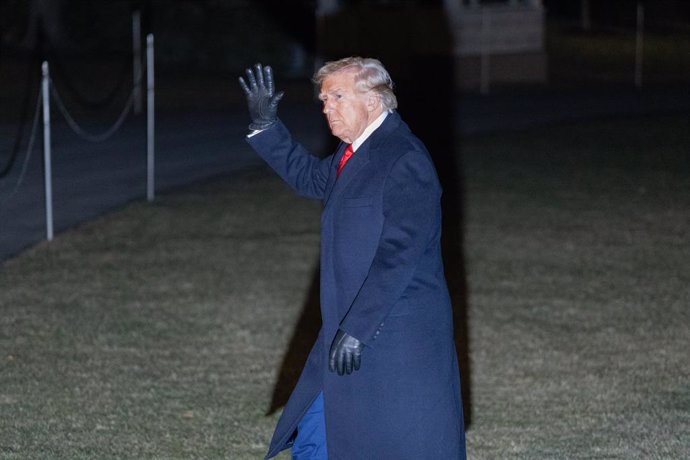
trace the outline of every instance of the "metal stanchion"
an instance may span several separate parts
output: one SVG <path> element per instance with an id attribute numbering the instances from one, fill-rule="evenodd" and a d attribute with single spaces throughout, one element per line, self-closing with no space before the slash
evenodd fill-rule
<path id="1" fill-rule="evenodd" d="M 153 201 L 155 192 L 154 177 L 155 168 L 154 155 L 154 126 L 154 47 L 154 39 L 153 34 L 148 34 L 147 37 L 147 201 Z"/>
<path id="2" fill-rule="evenodd" d="M 52 182 L 51 147 L 50 112 L 50 107 L 49 103 L 50 95 L 50 79 L 48 61 L 42 62 L 42 93 L 43 115 L 44 137 L 44 173 L 45 195 L 46 229 L 46 239 L 51 242 L 54 236 L 53 221 Z"/>
<path id="3" fill-rule="evenodd" d="M 142 93 L 142 67 L 141 44 L 141 12 L 138 10 L 133 12 L 132 19 L 133 59 L 133 85 L 134 113 L 137 115 L 141 113 L 143 108 Z"/>
<path id="4" fill-rule="evenodd" d="M 642 77 L 643 55 L 644 25 L 644 8 L 641 2 L 638 2 L 637 7 L 637 16 L 636 39 L 635 68 L 635 85 L 638 89 L 642 87 Z"/>

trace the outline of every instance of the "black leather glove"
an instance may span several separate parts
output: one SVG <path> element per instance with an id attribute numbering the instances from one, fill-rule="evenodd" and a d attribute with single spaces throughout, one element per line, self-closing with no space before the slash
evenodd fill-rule
<path id="1" fill-rule="evenodd" d="M 239 76 L 239 82 L 247 98 L 250 117 L 252 122 L 249 126 L 249 130 L 259 130 L 269 128 L 277 119 L 277 110 L 278 104 L 284 94 L 284 92 L 274 93 L 274 84 L 271 66 L 262 67 L 262 64 L 256 64 L 253 71 L 251 68 L 246 69 L 247 79 L 249 83 L 248 85 L 243 78 Z"/>
<path id="2" fill-rule="evenodd" d="M 361 359 L 361 354 L 364 346 L 360 341 L 339 329 L 330 348 L 329 359 L 329 370 L 334 373 L 336 370 L 339 375 L 350 374 L 354 371 L 360 369 Z"/>

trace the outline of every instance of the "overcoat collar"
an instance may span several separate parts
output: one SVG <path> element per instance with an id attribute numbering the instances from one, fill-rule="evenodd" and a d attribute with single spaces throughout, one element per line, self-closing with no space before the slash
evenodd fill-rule
<path id="1" fill-rule="evenodd" d="M 400 125 L 401 121 L 400 116 L 396 111 L 392 111 L 386 118 L 380 127 L 373 132 L 370 136 L 357 150 L 348 161 L 346 167 L 344 167 L 339 176 L 336 173 L 336 167 L 344 153 L 347 144 L 341 143 L 338 148 L 332 163 L 332 169 L 330 174 L 324 201 L 325 208 L 336 199 L 346 189 L 349 182 L 369 163 L 371 155 L 375 155 L 377 150 L 384 139 Z"/>

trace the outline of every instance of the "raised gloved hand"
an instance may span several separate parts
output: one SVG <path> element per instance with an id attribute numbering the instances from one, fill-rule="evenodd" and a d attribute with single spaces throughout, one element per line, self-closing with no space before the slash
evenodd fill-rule
<path id="1" fill-rule="evenodd" d="M 274 84 L 271 66 L 262 67 L 262 64 L 256 64 L 253 71 L 251 68 L 245 70 L 249 84 L 247 84 L 243 78 L 239 76 L 239 82 L 247 98 L 250 117 L 252 121 L 248 128 L 252 130 L 259 130 L 269 128 L 277 119 L 277 110 L 278 104 L 284 94 L 284 92 L 274 93 Z"/>
<path id="2" fill-rule="evenodd" d="M 354 371 L 360 369 L 361 359 L 361 355 L 364 345 L 357 339 L 341 330 L 338 330 L 330 348 L 329 359 L 329 370 L 334 373 L 336 370 L 339 375 L 350 374 Z"/>

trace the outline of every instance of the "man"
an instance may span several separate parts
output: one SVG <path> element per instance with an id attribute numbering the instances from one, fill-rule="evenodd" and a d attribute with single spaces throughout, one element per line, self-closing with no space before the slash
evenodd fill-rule
<path id="1" fill-rule="evenodd" d="M 266 459 L 291 446 L 293 459 L 392 460 L 445 460 L 465 458 L 465 441 L 460 395 L 460 381 L 452 327 L 452 312 L 442 265 L 440 244 L 441 222 L 439 181 L 427 150 L 398 115 L 392 80 L 379 60 L 353 57 L 327 63 L 314 77 L 331 132 L 342 141 L 335 153 L 321 160 L 293 141 L 285 125 L 277 117 L 277 106 L 283 94 L 275 92 L 271 68 L 258 65 L 239 81 L 247 97 L 251 119 L 248 143 L 288 183 L 301 195 L 322 200 L 320 274 L 322 327 L 297 384 L 278 422 Z"/>

